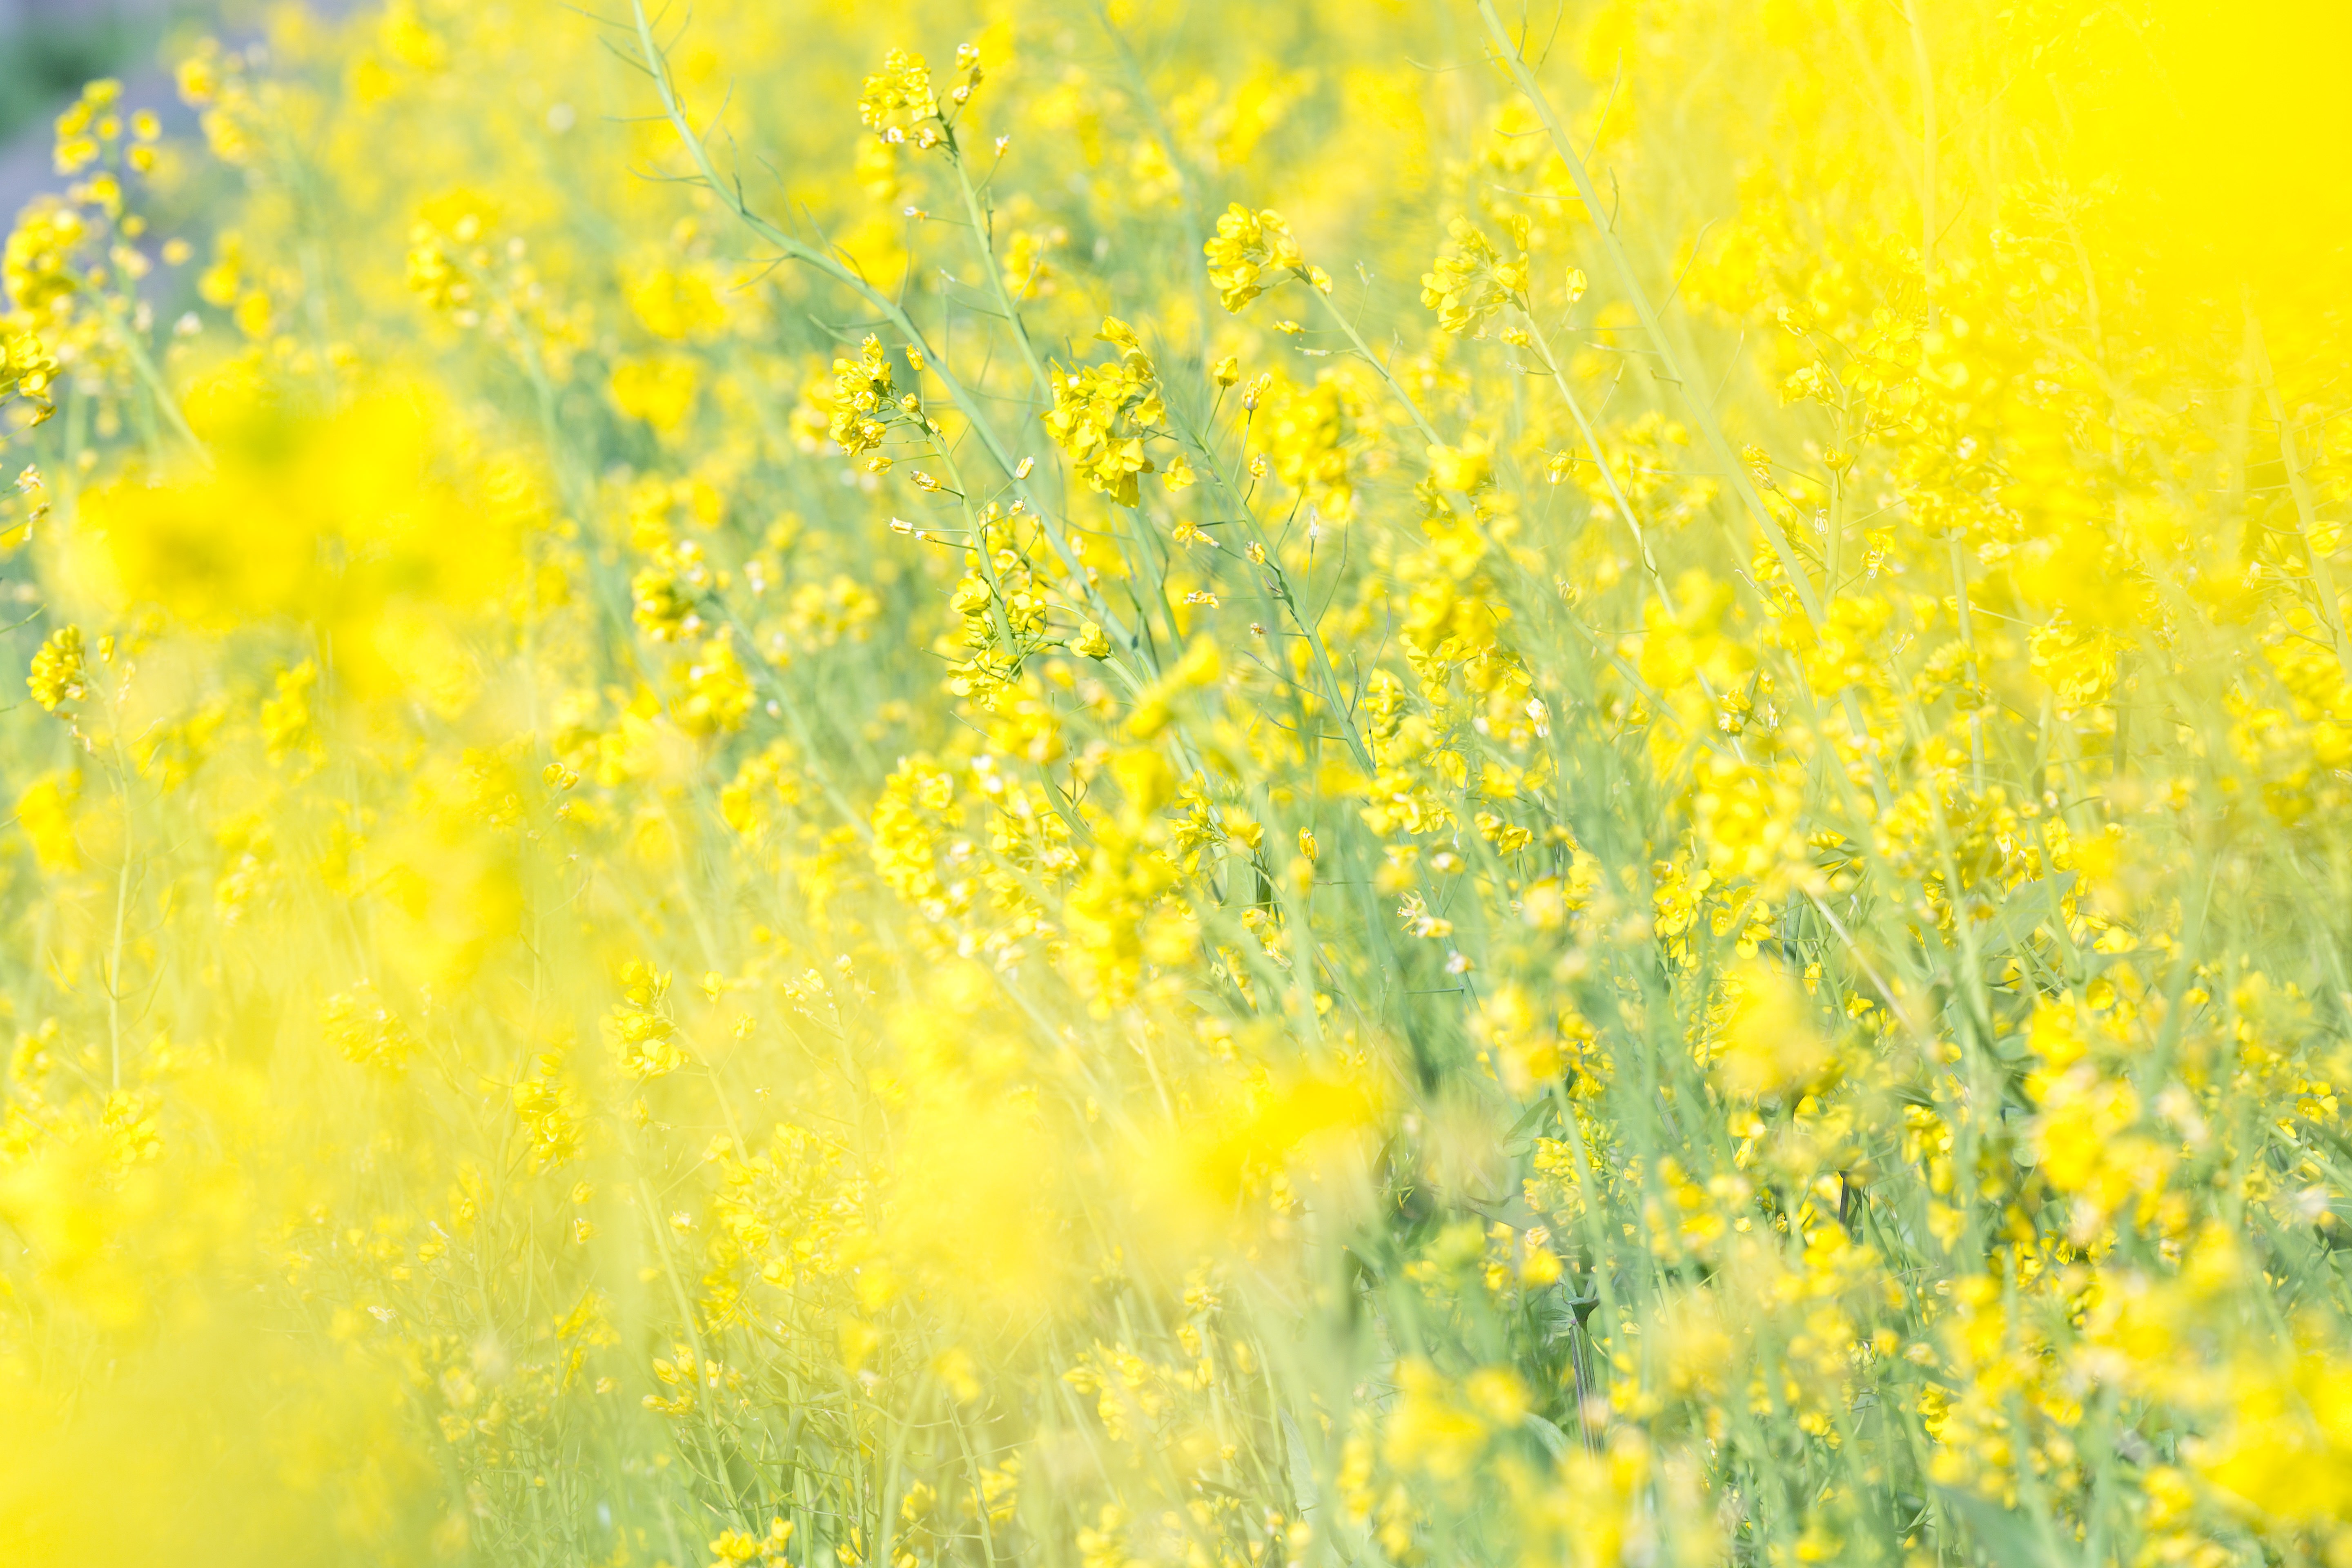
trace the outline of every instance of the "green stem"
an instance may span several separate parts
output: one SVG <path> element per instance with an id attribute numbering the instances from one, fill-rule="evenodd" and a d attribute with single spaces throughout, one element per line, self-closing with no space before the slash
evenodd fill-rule
<path id="1" fill-rule="evenodd" d="M 119 310 L 110 307 L 104 313 L 110 334 L 122 350 L 164 419 L 179 436 L 184 439 L 200 461 L 209 469 L 214 462 L 208 448 L 194 430 L 138 336 L 121 319 Z"/>
<path id="2" fill-rule="evenodd" d="M 2315 607 L 2347 679 L 2352 679 L 2352 646 L 2347 646 L 2332 569 L 2326 554 L 2314 541 L 2319 525 L 2315 504 L 2301 459 L 2297 439 L 2277 385 L 2261 328 L 2249 301 L 2245 309 L 2248 340 L 2260 382 L 2270 412 L 2278 427 L 2279 447 L 2289 489 L 2296 509 L 2298 534 L 2304 545 L 2316 596 Z"/>
<path id="3" fill-rule="evenodd" d="M 1441 435 L 1384 363 L 1374 354 L 1354 323 L 1340 310 L 1335 299 L 1316 288 L 1332 319 L 1345 334 L 1360 356 L 1372 366 L 1430 445 L 1438 446 L 1445 444 Z"/>
<path id="4" fill-rule="evenodd" d="M 1001 310 L 1013 333 L 1043 404 L 1052 404 L 1051 379 L 1028 334 L 1024 321 L 1006 284 L 993 248 L 992 216 L 983 211 L 960 150 L 950 142 L 950 157 L 974 241 Z"/>
<path id="5" fill-rule="evenodd" d="M 751 210 L 734 185 L 721 177 L 703 140 L 688 122 L 667 72 L 666 58 L 653 37 L 650 20 L 642 0 L 631 0 L 642 56 L 665 112 L 687 149 L 705 185 L 739 221 L 789 258 L 808 266 L 857 295 L 923 354 L 927 370 L 937 378 L 985 450 L 1039 518 L 1055 554 L 1074 581 L 1082 584 L 1097 620 L 1113 637 L 1148 660 L 1142 641 L 1132 635 L 1087 577 L 1059 521 L 1039 501 L 1009 445 L 982 414 L 980 401 L 964 388 L 902 306 L 839 259 L 803 241 Z"/>
<path id="6" fill-rule="evenodd" d="M 1604 216 L 1608 211 L 1562 122 L 1508 35 L 1492 0 L 1478 0 L 1478 8 L 1505 68 L 1538 116 L 1574 183 L 1595 231 L 1669 378 L 1680 387 L 1684 400 L 1725 471 L 1729 484 L 1753 515 L 1810 621 L 1818 629 L 1823 617 L 1820 599 L 1790 541 L 1766 508 L 1738 454 L 1731 447 L 1712 408 L 1685 371 L 1625 248 Z"/>
<path id="7" fill-rule="evenodd" d="M 1643 564 L 1660 595 L 1661 603 L 1669 616 L 1679 619 L 1679 611 L 1657 565 L 1635 510 L 1608 464 L 1595 430 L 1575 395 L 1534 318 L 1522 300 L 1521 312 L 1526 319 L 1530 340 L 1558 391 L 1565 402 L 1619 512 L 1633 535 Z"/>

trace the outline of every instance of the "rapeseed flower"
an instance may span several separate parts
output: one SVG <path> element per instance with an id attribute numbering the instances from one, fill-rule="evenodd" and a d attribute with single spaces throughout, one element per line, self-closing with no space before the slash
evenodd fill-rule
<path id="1" fill-rule="evenodd" d="M 27 698 L 1 718 L 0 1560 L 1300 1568 L 1327 1563 L 2315 1563 L 2352 1553 L 2352 1313 L 2334 1282 L 2352 1217 L 2344 888 L 2352 885 L 2352 657 L 2338 59 L 2347 25 L 2326 6 L 1609 4 L 1524 30 L 1496 4 L 1011 7 L 951 0 L 572 13 L 394 0 L 333 20 L 278 10 L 260 42 L 173 42 L 189 136 L 96 81 L 50 124 L 56 187 L 16 214 L 0 261 L 1 600 Z"/>

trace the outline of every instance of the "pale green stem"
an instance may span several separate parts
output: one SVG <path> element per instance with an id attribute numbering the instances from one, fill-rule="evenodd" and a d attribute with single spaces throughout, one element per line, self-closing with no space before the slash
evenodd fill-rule
<path id="1" fill-rule="evenodd" d="M 1732 489 L 1750 510 L 1780 563 L 1810 622 L 1818 628 L 1822 619 L 1821 602 L 1790 542 L 1766 508 L 1739 456 L 1732 449 L 1708 401 L 1684 368 L 1629 256 L 1605 215 L 1609 212 L 1565 128 L 1506 30 L 1492 0 L 1478 0 L 1478 8 L 1507 71 L 1538 116 L 1574 183 L 1598 239 L 1608 255 L 1628 301 L 1633 305 L 1667 374 L 1678 386 L 1687 408 L 1706 437 Z"/>
<path id="2" fill-rule="evenodd" d="M 2297 516 L 2298 532 L 2305 548 L 2315 592 L 2317 615 L 2326 629 L 2346 677 L 2352 679 L 2352 646 L 2347 646 L 2333 573 L 2326 553 L 2316 541 L 2319 526 L 2315 502 L 2305 471 L 2294 426 L 2276 384 L 2270 358 L 2258 321 L 2249 303 L 2246 309 L 2247 329 L 2255 365 L 2270 413 L 2278 426 L 2281 458 Z"/>
<path id="3" fill-rule="evenodd" d="M 110 334 L 123 351 L 142 384 L 148 390 L 163 419 L 188 445 L 206 468 L 213 466 L 213 458 L 206 446 L 193 429 L 179 405 L 136 333 L 121 320 L 119 310 L 110 307 L 104 312 Z"/>
<path id="4" fill-rule="evenodd" d="M 982 416 L 980 402 L 964 388 L 901 305 L 839 259 L 803 241 L 753 212 L 718 171 L 703 141 L 688 120 L 667 74 L 666 59 L 654 39 L 643 0 L 631 0 L 641 51 L 667 116 L 680 137 L 707 188 L 745 226 L 788 258 L 811 268 L 856 294 L 923 354 L 927 371 L 936 377 L 989 455 L 1038 515 L 1055 554 L 1074 581 L 1083 584 L 1099 625 L 1141 658 L 1144 648 L 1090 582 L 1058 520 L 1038 500 L 1010 446 Z"/>

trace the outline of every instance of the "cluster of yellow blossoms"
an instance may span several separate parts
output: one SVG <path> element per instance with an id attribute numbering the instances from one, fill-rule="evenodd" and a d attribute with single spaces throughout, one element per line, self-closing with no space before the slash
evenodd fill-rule
<path id="1" fill-rule="evenodd" d="M 2345 1564 L 2352 1546 L 2352 195 L 2336 170 L 2352 19 L 2311 0 L 2221 8 L 2181 0 L 1608 0 L 1583 7 L 942 0 L 569 8 L 390 0 L 172 59 L 202 138 L 182 142 L 97 82 L 56 123 L 58 189 L 16 215 L 0 281 L 0 603 L 26 697 L 0 718 L 0 1562 L 816 1568 Z"/>

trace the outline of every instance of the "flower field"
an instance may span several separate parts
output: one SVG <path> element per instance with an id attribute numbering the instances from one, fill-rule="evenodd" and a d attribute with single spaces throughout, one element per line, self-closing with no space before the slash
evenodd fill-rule
<path id="1" fill-rule="evenodd" d="M 1410 1568 L 2352 1564 L 2352 385 L 2351 13 L 2308 0 L 1279 0 L 387 1 L 171 46 L 185 132 L 100 80 L 56 121 L 56 191 L 13 216 L 0 327 L 0 637 L 23 681 L 0 726 L 0 1563 L 601 1568 Z"/>

